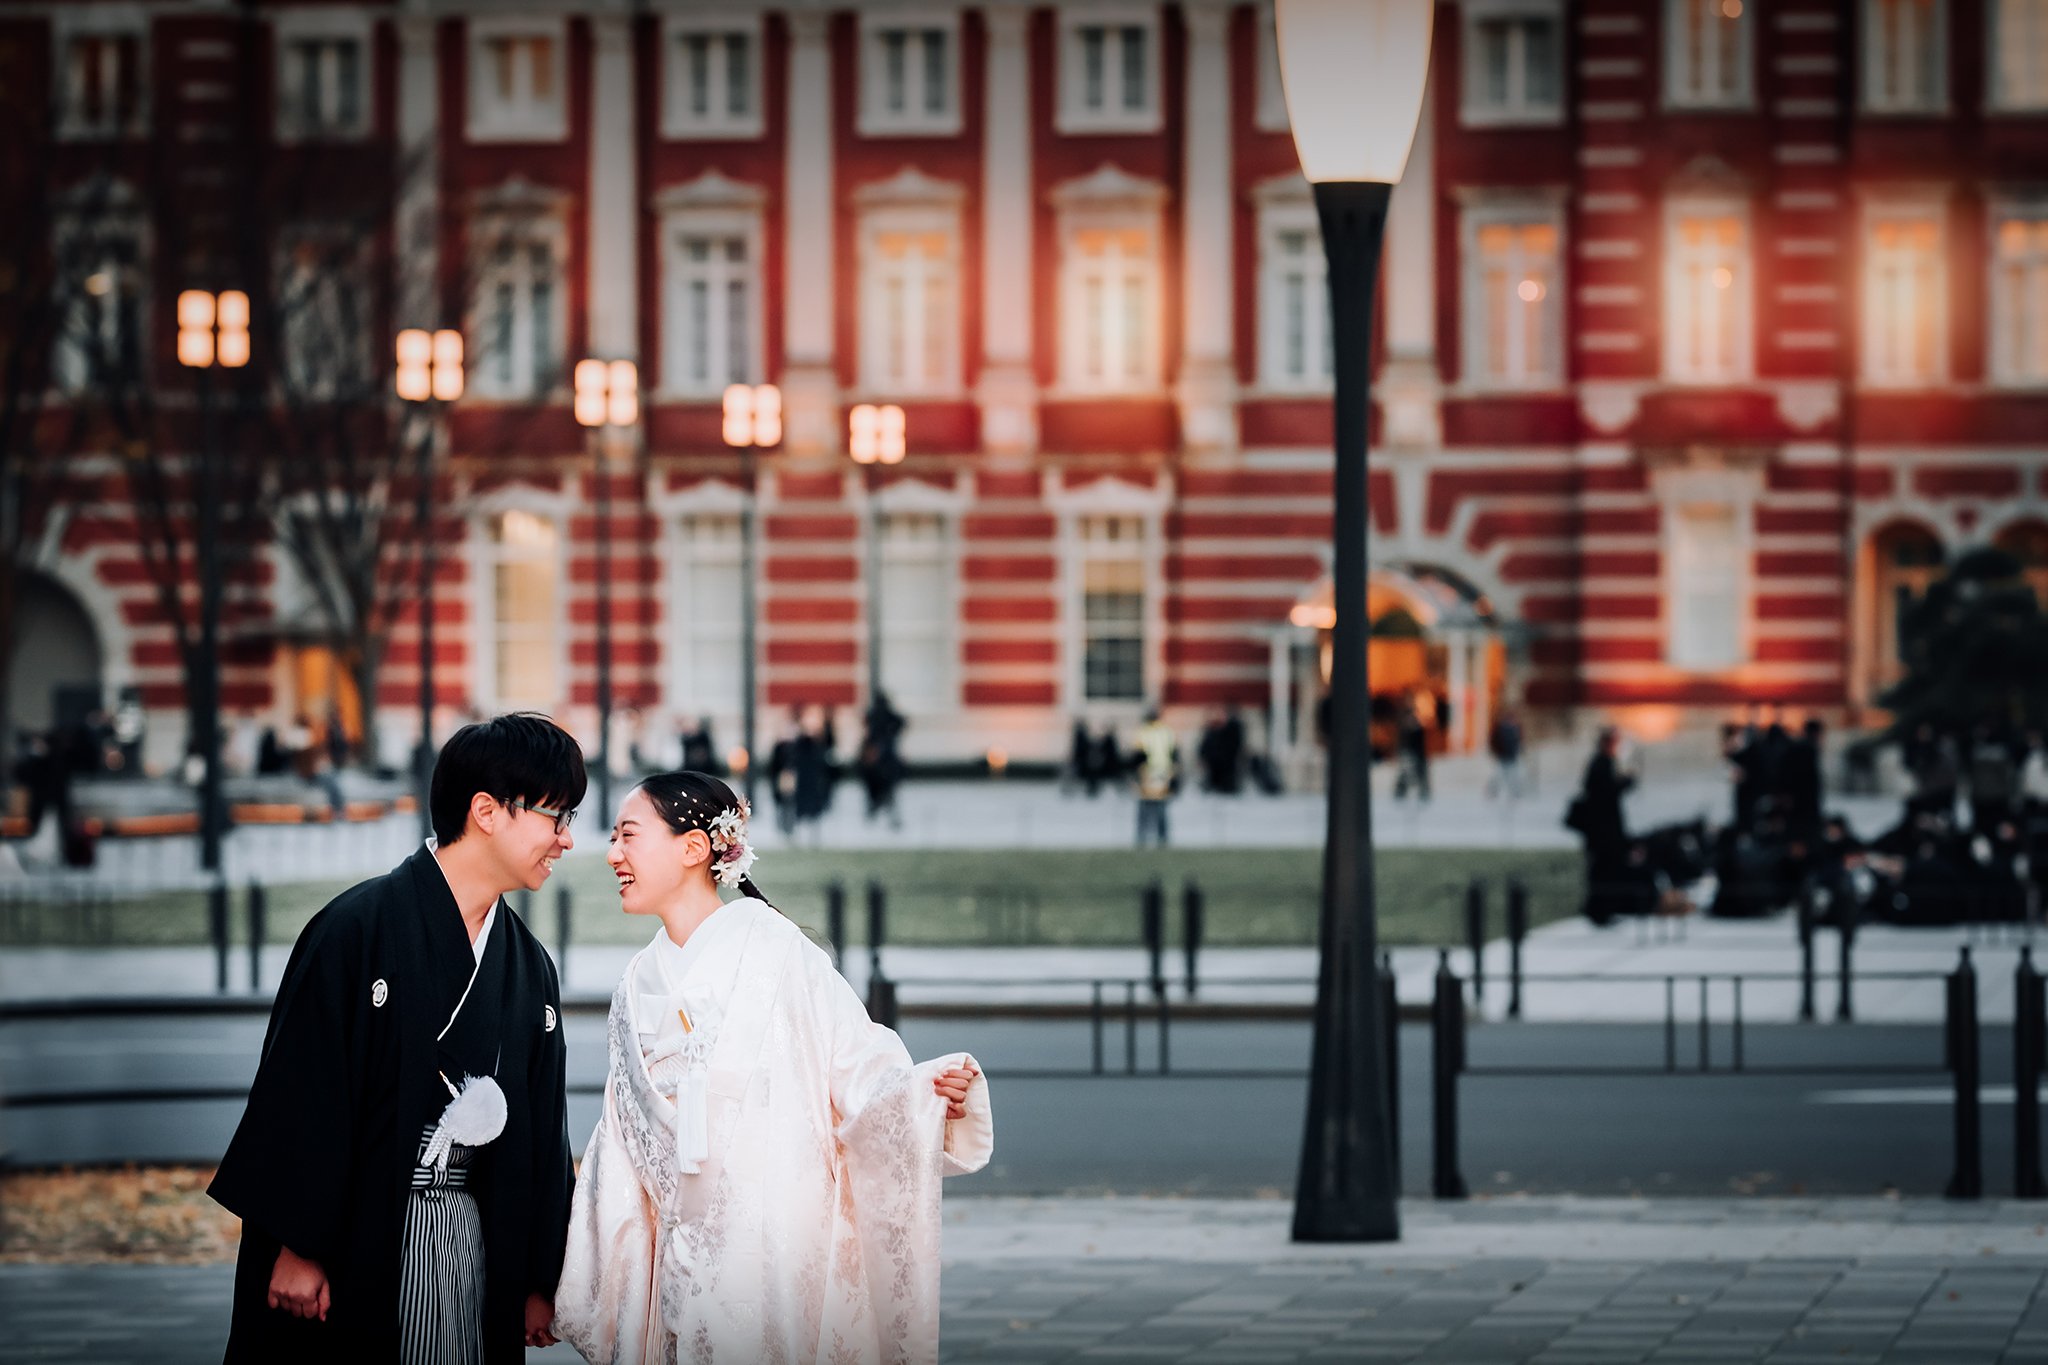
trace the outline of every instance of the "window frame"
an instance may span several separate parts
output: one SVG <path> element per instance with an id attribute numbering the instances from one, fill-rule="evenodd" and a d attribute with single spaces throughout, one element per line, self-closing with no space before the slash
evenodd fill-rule
<path id="1" fill-rule="evenodd" d="M 938 615 L 927 626 L 938 642 L 935 695 L 927 700 L 903 691 L 889 679 L 889 661 L 896 652 L 891 623 L 901 618 L 885 606 L 881 613 L 880 628 L 882 656 L 880 662 L 883 688 L 898 711 L 908 716 L 948 716 L 958 711 L 961 695 L 961 663 L 958 650 L 945 647 L 959 635 L 961 593 L 959 516 L 955 509 L 930 505 L 933 499 L 889 496 L 893 489 L 877 494 L 867 525 L 868 533 L 876 536 L 874 562 L 884 581 L 875 585 L 879 591 L 886 581 L 891 558 L 891 539 L 885 530 L 891 522 L 909 518 L 928 518 L 939 525 L 935 553 L 940 585 Z"/>
<path id="2" fill-rule="evenodd" d="M 354 142 L 368 139 L 376 122 L 374 102 L 375 81 L 371 18 L 366 14 L 330 8 L 279 9 L 273 24 L 274 123 L 277 139 L 284 144 Z M 306 124 L 298 107 L 294 48 L 306 41 L 353 42 L 357 49 L 354 120 L 348 123 Z"/>
<path id="3" fill-rule="evenodd" d="M 134 374 L 127 377 L 134 383 L 147 383 L 154 367 L 151 265 L 152 236 L 147 219 L 123 186 L 106 189 L 110 202 L 102 206 L 60 209 L 55 221 L 52 248 L 60 281 L 76 248 L 73 240 L 87 237 L 91 246 L 117 239 L 133 251 L 134 291 Z M 90 274 L 80 278 L 81 295 L 60 297 L 56 333 L 51 339 L 46 385 L 51 394 L 68 399 L 87 395 L 105 381 L 74 337 L 71 321 L 73 308 L 105 313 L 119 305 L 100 303 L 82 286 Z"/>
<path id="4" fill-rule="evenodd" d="M 691 523 L 726 522 L 738 534 L 730 543 L 730 566 L 743 575 L 746 563 L 747 512 L 744 495 L 735 492 L 728 498 L 702 498 L 666 511 L 664 518 L 671 546 L 669 577 L 672 589 L 667 609 L 671 667 L 666 671 L 667 703 L 690 717 L 732 715 L 744 707 L 745 622 L 735 615 L 730 649 L 738 667 L 727 695 L 710 701 L 683 689 L 685 681 L 695 682 L 688 663 L 712 634 L 697 631 L 690 605 L 714 594 L 698 579 L 709 567 L 728 568 L 725 556 L 702 553 L 703 549 L 725 550 L 725 541 L 703 546 L 690 532 Z"/>
<path id="5" fill-rule="evenodd" d="M 1060 215 L 1058 296 L 1060 309 L 1059 390 L 1062 394 L 1102 397 L 1152 396 L 1162 388 L 1164 369 L 1162 326 L 1165 292 L 1162 260 L 1163 215 L 1155 207 L 1110 208 L 1106 206 L 1065 211 Z M 1148 314 L 1144 359 L 1138 374 L 1118 373 L 1115 378 L 1094 381 L 1086 375 L 1083 359 L 1086 350 L 1088 321 L 1082 295 L 1082 265 L 1076 238 L 1085 231 L 1121 232 L 1139 228 L 1149 236 L 1151 251 L 1145 268 Z M 1122 349 L 1105 341 L 1105 355 Z"/>
<path id="6" fill-rule="evenodd" d="M 1665 30 L 1663 79 L 1661 83 L 1664 104 L 1667 109 L 1692 112 L 1753 111 L 1757 102 L 1756 53 L 1757 12 L 1763 0 L 1749 0 L 1736 20 L 1736 50 L 1734 58 L 1739 79 L 1738 89 L 1725 94 L 1696 91 L 1685 86 L 1680 78 L 1688 63 L 1689 53 L 1684 11 L 1693 0 L 1666 0 L 1661 14 Z"/>
<path id="7" fill-rule="evenodd" d="M 657 397 L 704 401 L 719 398 L 729 382 L 761 383 L 766 372 L 763 248 L 766 236 L 761 210 L 751 207 L 690 207 L 666 209 L 660 216 L 660 343 L 661 361 Z M 685 327 L 680 294 L 686 264 L 681 257 L 680 237 L 692 231 L 723 238 L 739 237 L 747 243 L 747 376 L 744 380 L 714 379 L 699 387 L 686 377 L 684 366 L 687 358 L 682 341 Z M 730 351 L 730 337 L 723 349 Z"/>
<path id="8" fill-rule="evenodd" d="M 1566 384 L 1565 334 L 1569 281 L 1567 219 L 1563 202 L 1555 197 L 1516 197 L 1484 198 L 1461 206 L 1459 229 L 1460 348 L 1459 371 L 1461 386 L 1480 392 L 1505 393 L 1552 392 Z M 1546 365 L 1521 377 L 1491 375 L 1483 362 L 1488 304 L 1483 284 L 1479 239 L 1482 228 L 1498 225 L 1551 227 L 1557 244 L 1551 259 L 1552 281 L 1542 319 L 1542 340 Z"/>
<path id="9" fill-rule="evenodd" d="M 2038 222 L 2048 231 L 2048 194 L 2022 196 L 1993 196 L 1986 205 L 1989 308 L 1986 312 L 1986 325 L 1991 329 L 1986 344 L 1988 382 L 1996 388 L 2019 390 L 2048 389 L 2048 281 L 2040 288 L 2043 315 L 2031 320 L 2039 352 L 2032 375 L 2017 368 L 2004 342 L 2013 325 L 2011 292 L 2000 287 L 1998 277 L 2000 261 L 1998 239 L 2002 223 L 2013 220 Z M 2048 277 L 2048 246 L 2044 246 L 2033 269 Z"/>
<path id="10" fill-rule="evenodd" d="M 1165 114 L 1162 88 L 1162 26 L 1158 6 L 1104 3 L 1063 7 L 1058 15 L 1055 75 L 1057 93 L 1054 114 L 1055 131 L 1064 135 L 1155 133 L 1164 129 Z M 1141 109 L 1122 106 L 1122 50 L 1114 62 L 1105 57 L 1105 107 L 1091 110 L 1083 101 L 1085 55 L 1080 30 L 1092 28 L 1114 31 L 1136 28 L 1144 33 L 1143 75 L 1147 97 Z M 1117 97 L 1111 97 L 1110 82 L 1113 78 Z"/>
<path id="11" fill-rule="evenodd" d="M 1858 64 L 1858 105 L 1862 113 L 1875 116 L 1922 117 L 1946 115 L 1950 105 L 1949 54 L 1949 9 L 1947 0 L 1928 0 L 1934 9 L 1930 26 L 1933 45 L 1934 90 L 1916 93 L 1915 99 L 1880 96 L 1877 74 L 1881 67 L 1880 28 L 1876 17 L 1885 0 L 1861 0 L 1858 12 L 1857 60 Z M 1987 92 L 1995 80 L 1995 75 L 1987 81 Z"/>
<path id="12" fill-rule="evenodd" d="M 543 402 L 562 391 L 567 377 L 567 230 L 557 213 L 501 209 L 478 214 L 469 228 L 472 268 L 477 284 L 466 331 L 467 394 L 483 400 L 511 402 Z M 490 231 L 484 242 L 492 246 L 506 236 L 522 241 L 525 246 L 546 245 L 554 271 L 553 303 L 550 320 L 550 348 L 557 372 L 551 376 L 531 375 L 529 384 L 522 385 L 517 378 L 502 386 L 492 377 L 490 361 L 494 353 L 484 339 L 484 327 L 490 315 L 491 296 L 498 280 L 495 261 L 476 261 L 480 225 Z M 531 347 L 526 348 L 528 359 L 532 359 Z"/>
<path id="13" fill-rule="evenodd" d="M 1754 496 L 1730 485 L 1735 481 L 1709 477 L 1696 480 L 1685 479 L 1662 500 L 1662 622 L 1663 663 L 1674 670 L 1695 675 L 1721 673 L 1748 665 L 1755 660 L 1757 632 L 1753 614 L 1756 593 Z M 1693 613 L 1679 609 L 1687 598 L 1680 545 L 1681 529 L 1688 509 L 1704 507 L 1726 508 L 1734 529 L 1731 553 L 1735 563 L 1733 620 L 1735 627 L 1730 658 L 1712 659 L 1681 653 L 1680 645 L 1686 625 L 1697 620 Z"/>
<path id="14" fill-rule="evenodd" d="M 1334 360 L 1326 260 L 1321 245 L 1320 221 L 1312 199 L 1269 197 L 1257 205 L 1257 373 L 1260 390 L 1273 393 L 1317 394 L 1331 391 L 1335 373 L 1287 374 L 1282 362 L 1286 346 L 1286 321 L 1281 295 L 1286 260 L 1277 250 L 1278 239 L 1283 233 L 1306 232 L 1314 245 L 1305 258 L 1313 284 L 1312 299 L 1305 322 L 1305 350 L 1313 347 L 1317 332 L 1321 332 L 1322 354 Z"/>
<path id="15" fill-rule="evenodd" d="M 472 16 L 467 19 L 465 83 L 466 137 L 471 143 L 565 142 L 568 134 L 567 49 L 568 32 L 566 18 L 495 16 Z M 498 40 L 542 39 L 550 40 L 554 98 L 547 105 L 536 103 L 520 106 L 499 103 L 482 78 L 487 67 L 489 46 Z"/>
<path id="16" fill-rule="evenodd" d="M 963 287 L 964 259 L 960 211 L 951 205 L 884 204 L 861 209 L 857 221 L 857 294 L 862 314 L 857 336 L 859 381 L 863 392 L 876 397 L 955 397 L 964 391 Z M 880 363 L 887 339 L 883 332 L 884 312 L 878 294 L 881 282 L 877 237 L 887 231 L 935 232 L 944 236 L 947 246 L 944 264 L 949 273 L 951 304 L 945 327 L 944 373 L 939 378 L 891 379 Z M 930 343 L 918 325 L 920 339 Z"/>
<path id="17" fill-rule="evenodd" d="M 286 310 L 299 247 L 309 245 L 327 253 L 326 263 L 336 289 L 366 301 L 374 299 L 369 245 L 351 240 L 345 229 L 323 224 L 290 226 L 278 236 L 273 282 L 280 380 L 301 398 L 326 402 L 353 396 L 371 396 L 381 392 L 367 344 L 374 318 L 366 316 L 355 319 L 353 328 L 346 319 L 336 319 L 336 328 L 345 335 L 354 333 L 354 345 L 340 356 L 346 370 L 322 377 L 307 377 L 299 371 L 295 348 L 294 318 Z"/>
<path id="18" fill-rule="evenodd" d="M 1122 507 L 1075 511 L 1069 519 L 1072 629 L 1069 672 L 1075 706 L 1092 707 L 1125 707 L 1142 709 L 1155 694 L 1157 672 L 1153 657 L 1159 633 L 1153 624 L 1158 608 L 1157 536 L 1155 526 L 1144 514 Z M 1139 670 L 1136 696 L 1097 696 L 1089 694 L 1088 647 L 1094 636 L 1087 616 L 1088 570 L 1092 562 L 1135 562 L 1139 567 L 1140 599 L 1137 621 Z M 1092 553 L 1088 528 L 1092 522 L 1131 523 L 1138 532 L 1130 554 Z"/>
<path id="19" fill-rule="evenodd" d="M 962 22 L 958 10 L 888 8 L 862 11 L 859 18 L 856 132 L 863 137 L 919 137 L 959 135 L 964 125 L 962 78 Z M 906 49 L 905 84 L 906 108 L 899 112 L 886 109 L 883 100 L 886 78 L 885 34 L 893 32 L 926 33 L 937 31 L 944 36 L 945 107 L 935 112 L 924 108 L 925 76 L 921 60 Z"/>
<path id="20" fill-rule="evenodd" d="M 1460 122 L 1467 127 L 1560 126 L 1565 119 L 1567 28 L 1561 0 L 1467 0 L 1461 7 L 1461 36 L 1463 55 L 1460 74 Z M 1521 101 L 1495 107 L 1478 101 L 1480 52 L 1475 33 L 1480 21 L 1547 19 L 1556 31 L 1555 103 L 1547 106 L 1529 104 L 1525 90 Z M 1527 60 L 1521 68 L 1521 80 L 1526 87 Z M 1511 65 L 1510 89 L 1517 78 Z"/>
<path id="21" fill-rule="evenodd" d="M 1756 376 L 1755 336 L 1757 275 L 1753 202 L 1747 196 L 1731 194 L 1682 194 L 1667 198 L 1663 238 L 1662 289 L 1663 313 L 1661 366 L 1664 382 L 1673 385 L 1711 387 L 1750 383 Z M 1741 231 L 1740 264 L 1745 276 L 1736 280 L 1734 314 L 1733 363 L 1728 373 L 1688 372 L 1676 363 L 1686 319 L 1678 315 L 1678 303 L 1683 295 L 1678 278 L 1678 238 L 1682 222 L 1693 217 L 1733 217 Z"/>
<path id="22" fill-rule="evenodd" d="M 138 5 L 119 3 L 102 5 L 72 4 L 58 6 L 51 20 L 52 86 L 56 94 L 55 137 L 61 142 L 100 142 L 130 140 L 148 135 L 151 128 L 153 95 L 152 28 L 147 11 Z M 136 105 L 125 124 L 117 120 L 86 121 L 80 101 L 70 84 L 72 42 L 86 38 L 134 39 L 137 68 L 135 74 Z"/>
<path id="23" fill-rule="evenodd" d="M 565 498 L 523 493 L 490 501 L 478 509 L 471 521 L 476 571 L 472 576 L 471 619 L 476 624 L 471 636 L 476 666 L 472 689 L 485 710 L 496 713 L 516 709 L 556 710 L 570 695 L 573 679 L 567 651 L 569 600 L 567 573 L 569 554 L 568 531 L 572 509 Z M 545 698 L 512 698 L 499 692 L 501 655 L 500 638 L 502 624 L 497 611 L 497 572 L 506 560 L 501 542 L 493 536 L 493 524 L 510 513 L 529 515 L 552 526 L 554 558 L 552 620 L 543 626 L 553 637 L 548 649 L 554 696 Z"/>
<path id="24" fill-rule="evenodd" d="M 1948 276 L 1948 214 L 1946 204 L 1928 194 L 1908 197 L 1879 197 L 1865 200 L 1859 218 L 1859 328 L 1858 381 L 1868 388 L 1916 390 L 1943 384 L 1952 372 L 1951 339 L 1949 335 Z M 1916 220 L 1932 222 L 1934 230 L 1932 297 L 1933 361 L 1931 372 L 1924 374 L 1888 371 L 1878 367 L 1883 319 L 1877 300 L 1875 229 L 1881 220 Z"/>
<path id="25" fill-rule="evenodd" d="M 2027 115 L 2048 112 L 2048 0 L 1989 0 L 1985 24 L 1987 45 L 1985 60 L 1986 82 L 1984 107 L 1988 113 Z M 2002 30 L 2006 18 L 2004 10 L 2007 3 L 2031 4 L 2036 12 L 2030 21 L 2041 29 L 2039 39 L 2044 55 L 2044 70 L 2038 74 L 2034 98 L 2027 101 L 2016 100 L 2006 91 L 1998 58 L 2006 47 L 2006 36 Z"/>
<path id="26" fill-rule="evenodd" d="M 721 16 L 672 14 L 664 18 L 660 69 L 662 85 L 660 136 L 669 141 L 751 140 L 765 135 L 764 63 L 765 27 L 757 13 Z M 738 114 L 716 108 L 716 96 L 729 94 L 725 70 L 715 58 L 710 68 L 714 109 L 700 116 L 690 110 L 688 74 L 684 66 L 683 44 L 695 35 L 715 39 L 741 37 L 747 40 L 746 66 L 750 98 L 748 110 Z"/>

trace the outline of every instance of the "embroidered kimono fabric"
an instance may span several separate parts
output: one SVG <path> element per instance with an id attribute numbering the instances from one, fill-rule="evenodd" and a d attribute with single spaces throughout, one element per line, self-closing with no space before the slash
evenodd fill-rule
<path id="1" fill-rule="evenodd" d="M 961 1053 L 915 1066 L 897 1035 L 873 1023 L 828 958 L 783 917 L 758 900 L 724 906 L 693 934 L 687 961 L 669 958 L 666 982 L 649 964 L 662 945 L 650 944 L 629 966 L 612 1003 L 609 1025 L 610 1074 L 573 1200 L 568 1252 L 556 1298 L 556 1331 L 594 1362 L 929 1362 L 937 1360 L 941 1177 L 981 1169 L 993 1150 L 987 1084 L 977 1079 L 964 1119 L 948 1123 L 931 1080 L 964 1059 Z M 703 1154 L 691 1153 L 690 1072 L 702 1072 Z M 656 1001 L 677 1020 L 643 1018 Z"/>

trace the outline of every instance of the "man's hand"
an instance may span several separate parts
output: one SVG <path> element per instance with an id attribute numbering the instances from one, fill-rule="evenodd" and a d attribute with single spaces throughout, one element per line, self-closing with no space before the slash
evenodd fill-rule
<path id="1" fill-rule="evenodd" d="M 267 1303 L 270 1308 L 284 1311 L 302 1319 L 326 1320 L 331 1303 L 329 1284 L 323 1269 L 318 1263 L 299 1256 L 287 1248 L 281 1248 L 268 1286 Z"/>
<path id="2" fill-rule="evenodd" d="M 935 1092 L 947 1101 L 946 1118 L 950 1121 L 965 1117 L 967 1092 L 980 1072 L 970 1064 L 952 1069 L 942 1073 L 934 1079 Z"/>
<path id="3" fill-rule="evenodd" d="M 524 1319 L 525 1344 L 530 1347 L 545 1348 L 556 1344 L 558 1339 L 551 1329 L 554 1316 L 554 1304 L 537 1293 L 530 1293 L 526 1299 Z"/>

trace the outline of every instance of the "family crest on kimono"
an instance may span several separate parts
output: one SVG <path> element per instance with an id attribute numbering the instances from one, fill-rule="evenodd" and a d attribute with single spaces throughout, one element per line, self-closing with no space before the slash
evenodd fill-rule
<path id="1" fill-rule="evenodd" d="M 343 893 L 316 915 L 298 938 L 276 998 L 246 1110 L 208 1192 L 242 1220 L 227 1362 L 400 1362 L 404 1365 L 475 1365 L 522 1360 L 525 1347 L 552 1344 L 553 1297 L 561 1267 L 573 1180 L 564 1101 L 564 1046 L 558 973 L 543 946 L 501 900 L 512 889 L 538 890 L 571 844 L 570 823 L 587 781 L 577 743 L 544 716 L 512 714 L 462 728 L 440 752 L 429 790 L 434 839 L 391 872 Z"/>
<path id="2" fill-rule="evenodd" d="M 916 1065 L 896 1033 L 872 1022 L 827 955 L 764 899 L 750 878 L 749 808 L 715 777 L 684 771 L 647 778 L 621 805 L 608 856 L 626 913 L 657 917 L 661 927 L 627 967 L 610 1007 L 605 1095 L 575 1190 L 553 1328 L 593 1362 L 936 1361 L 941 1177 L 980 1170 L 993 1152 L 988 1084 L 964 1052 Z M 721 886 L 741 897 L 722 904 Z"/>

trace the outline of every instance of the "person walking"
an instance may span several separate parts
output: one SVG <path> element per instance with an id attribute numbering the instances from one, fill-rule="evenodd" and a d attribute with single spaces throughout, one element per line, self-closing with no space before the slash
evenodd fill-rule
<path id="1" fill-rule="evenodd" d="M 1622 908 L 1618 902 L 1627 898 L 1621 889 L 1629 879 L 1629 843 L 1622 797 L 1634 786 L 1636 778 L 1621 767 L 1621 735 L 1614 727 L 1603 727 L 1584 774 L 1581 789 L 1568 813 L 1566 823 L 1582 836 L 1586 868 L 1585 915 L 1597 925 L 1610 922 Z"/>
<path id="2" fill-rule="evenodd" d="M 892 829 L 902 829 L 902 820 L 896 797 L 903 775 L 903 765 L 900 753 L 900 737 L 906 725 L 904 717 L 893 708 L 886 694 L 878 691 L 864 718 L 864 731 L 859 760 L 860 774 L 867 796 L 866 819 L 871 823 L 878 815 L 886 814 Z"/>
<path id="3" fill-rule="evenodd" d="M 1489 797 L 1500 793 L 1510 799 L 1518 799 L 1523 795 L 1522 764 L 1524 737 L 1520 721 L 1513 712 L 1503 711 L 1494 721 L 1488 736 L 1488 747 L 1496 768 L 1487 788 Z"/>
<path id="4" fill-rule="evenodd" d="M 1177 742 L 1171 729 L 1165 725 L 1157 708 L 1147 710 L 1144 723 L 1135 736 L 1137 748 L 1136 785 L 1138 799 L 1136 841 L 1138 847 L 1145 846 L 1149 834 L 1160 848 L 1168 845 L 1168 807 L 1179 783 L 1179 758 Z"/>
<path id="5" fill-rule="evenodd" d="M 1421 714 L 1419 699 L 1411 698 L 1401 711 L 1396 724 L 1396 746 L 1399 764 L 1394 793 L 1396 800 L 1404 798 L 1412 788 L 1422 802 L 1430 800 L 1428 729 Z"/>

